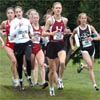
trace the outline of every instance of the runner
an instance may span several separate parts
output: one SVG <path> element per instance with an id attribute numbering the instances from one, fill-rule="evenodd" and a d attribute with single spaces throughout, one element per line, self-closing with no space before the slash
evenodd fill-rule
<path id="1" fill-rule="evenodd" d="M 70 42 L 72 51 L 76 50 L 75 49 L 74 45 L 73 44 L 73 38 L 76 33 L 78 34 L 78 36 L 80 43 L 80 47 L 82 55 L 82 56 L 84 60 L 88 66 L 87 65 L 89 72 L 90 78 L 93 84 L 94 89 L 97 91 L 99 90 L 99 89 L 96 84 L 95 77 L 93 69 L 93 65 L 94 61 L 93 63 L 94 59 L 95 49 L 93 42 L 92 43 L 89 39 L 89 36 L 90 38 L 93 32 L 96 36 L 99 36 L 97 32 L 93 26 L 86 23 L 88 23 L 88 18 L 86 13 L 80 13 L 77 20 L 79 26 L 78 27 L 74 29 L 73 33 L 70 38 Z"/>
<path id="2" fill-rule="evenodd" d="M 37 67 L 41 68 L 40 69 L 40 73 L 42 81 L 42 87 L 43 89 L 48 86 L 48 83 L 45 82 L 45 75 L 44 60 L 44 54 L 42 50 L 42 48 L 40 42 L 40 41 L 42 37 L 41 36 L 42 28 L 39 24 L 39 16 L 38 12 L 33 13 L 35 14 L 30 13 L 32 16 L 32 18 L 30 17 L 31 24 L 33 28 L 33 34 L 34 32 L 33 39 L 34 37 L 33 42 L 33 51 L 32 49 L 33 53 L 34 57 L 35 55 L 35 59 L 32 60 L 35 60 L 35 64 L 37 64 L 33 67 L 35 67 L 34 70 L 35 70 L 34 73 L 36 71 L 37 72 L 36 75 L 38 73 L 37 70 L 36 66 Z M 34 85 L 38 84 L 37 83 L 36 81 Z"/>
<path id="3" fill-rule="evenodd" d="M 26 65 L 27 69 L 27 76 L 28 74 L 27 79 L 30 86 L 33 86 L 33 84 L 31 80 L 31 67 L 32 69 L 31 65 L 31 61 L 32 45 L 32 41 L 30 40 L 29 33 L 30 31 L 30 34 L 33 34 L 33 30 L 31 25 L 28 19 L 24 18 L 23 17 L 23 11 L 22 7 L 18 6 L 16 7 L 15 8 L 15 12 L 16 18 L 11 22 L 10 35 L 10 40 L 11 42 L 14 36 L 15 35 L 16 35 L 15 42 L 14 51 L 17 61 L 18 65 L 17 68 L 19 77 L 20 87 L 21 90 L 24 90 L 23 82 L 22 71 L 23 67 L 22 69 L 23 62 L 23 58 L 25 54 Z"/>
<path id="4" fill-rule="evenodd" d="M 55 80 L 57 84 L 59 81 L 59 86 L 58 88 L 62 89 L 64 88 L 62 78 L 65 66 L 65 62 L 66 56 L 65 46 L 63 38 L 64 36 L 64 32 L 66 25 L 68 21 L 68 19 L 64 17 L 61 16 L 62 8 L 62 6 L 60 2 L 55 2 L 53 5 L 53 9 L 54 15 L 48 19 L 44 27 L 42 34 L 45 36 L 50 36 L 50 41 L 47 46 L 47 53 L 48 61 L 50 69 L 49 75 L 50 91 L 50 96 L 54 96 L 55 95 L 54 88 L 54 84 Z M 56 77 L 58 76 L 56 70 L 57 70 L 56 65 L 56 58 L 58 57 L 60 64 L 59 79 Z M 51 27 L 51 29 L 49 33 L 48 31 L 50 27 Z"/>
<path id="5" fill-rule="evenodd" d="M 7 55 L 11 61 L 11 70 L 13 75 L 12 79 L 13 83 L 14 88 L 15 87 L 19 86 L 19 83 L 17 77 L 17 67 L 16 69 L 17 64 L 16 59 L 14 55 L 13 48 L 14 50 L 14 42 L 11 43 L 8 39 L 9 35 L 10 26 L 11 22 L 15 17 L 14 8 L 10 7 L 9 8 L 8 7 L 6 11 L 7 17 L 8 19 L 2 22 L 0 30 L 2 35 L 5 35 L 6 37 L 5 47 L 4 48 Z"/>

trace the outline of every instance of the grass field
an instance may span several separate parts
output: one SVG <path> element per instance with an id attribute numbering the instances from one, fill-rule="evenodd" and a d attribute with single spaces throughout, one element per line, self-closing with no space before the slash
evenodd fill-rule
<path id="1" fill-rule="evenodd" d="M 71 61 L 69 63 L 65 71 L 63 79 L 65 88 L 62 90 L 57 90 L 56 86 L 55 89 L 56 97 L 50 97 L 49 94 L 49 87 L 43 90 L 39 87 L 28 87 L 28 84 L 25 77 L 24 78 L 25 91 L 21 91 L 12 87 L 12 83 L 11 78 L 12 76 L 10 68 L 10 62 L 3 49 L 2 50 L 0 46 L 0 100 L 100 100 L 100 91 L 98 91 L 98 92 L 93 89 L 92 84 L 90 80 L 89 75 L 87 70 L 83 70 L 79 75 L 76 71 L 78 64 L 74 65 L 73 65 Z M 100 59 L 95 61 L 94 70 L 98 86 L 100 87 L 100 63 L 97 62 L 100 61 Z"/>

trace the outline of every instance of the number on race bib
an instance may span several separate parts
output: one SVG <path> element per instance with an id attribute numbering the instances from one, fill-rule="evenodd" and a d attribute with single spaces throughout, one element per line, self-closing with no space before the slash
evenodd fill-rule
<path id="1" fill-rule="evenodd" d="M 53 39 L 56 40 L 62 40 L 63 39 L 63 35 L 62 32 L 57 32 L 57 34 L 53 36 Z"/>
<path id="2" fill-rule="evenodd" d="M 40 42 L 40 35 L 38 33 L 34 33 L 34 35 L 32 36 L 34 36 L 36 40 L 34 41 Z"/>
<path id="3" fill-rule="evenodd" d="M 19 39 L 26 38 L 27 38 L 27 33 L 26 35 L 27 31 L 19 31 L 19 35 L 18 33 Z"/>
<path id="4" fill-rule="evenodd" d="M 83 41 L 82 42 L 83 47 L 88 47 L 92 45 L 91 41 L 90 41 L 87 39 L 86 39 Z"/>

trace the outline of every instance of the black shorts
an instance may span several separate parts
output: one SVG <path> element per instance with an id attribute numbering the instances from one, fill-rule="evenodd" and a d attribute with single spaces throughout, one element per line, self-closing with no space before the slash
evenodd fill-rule
<path id="1" fill-rule="evenodd" d="M 15 56 L 22 55 L 26 54 L 28 57 L 28 54 L 32 53 L 32 47 L 33 43 L 30 41 L 23 43 L 16 44 L 15 42 L 14 48 L 14 52 Z"/>
<path id="2" fill-rule="evenodd" d="M 85 48 L 81 49 L 81 51 L 87 51 L 92 58 L 95 54 L 95 47 L 93 46 L 92 46 Z"/>
<path id="3" fill-rule="evenodd" d="M 47 46 L 46 56 L 51 59 L 54 59 L 58 57 L 59 56 L 57 56 L 59 51 L 63 50 L 67 50 L 65 48 L 65 43 L 63 42 L 49 42 Z"/>

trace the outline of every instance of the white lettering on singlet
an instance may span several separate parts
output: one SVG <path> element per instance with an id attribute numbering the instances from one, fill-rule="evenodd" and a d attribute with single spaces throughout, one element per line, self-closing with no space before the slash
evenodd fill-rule
<path id="1" fill-rule="evenodd" d="M 59 29 L 58 26 L 56 26 L 56 30 L 57 32 L 53 37 L 54 40 L 62 40 L 63 38 L 62 25 Z"/>

